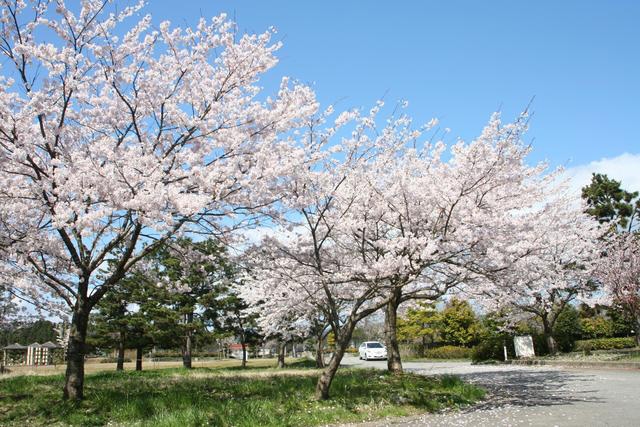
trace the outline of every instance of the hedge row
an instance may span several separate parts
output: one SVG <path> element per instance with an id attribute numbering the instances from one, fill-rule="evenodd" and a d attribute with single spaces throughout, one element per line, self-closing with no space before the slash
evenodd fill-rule
<path id="1" fill-rule="evenodd" d="M 118 360 L 117 357 L 107 357 L 100 360 L 100 363 L 117 363 Z M 124 358 L 123 361 L 124 363 L 128 363 L 132 361 L 130 358 Z"/>
<path id="2" fill-rule="evenodd" d="M 604 338 L 584 340 L 579 340 L 575 342 L 575 351 L 601 350 L 606 350 L 630 348 L 635 347 L 635 339 L 632 337 L 627 337 L 625 338 Z"/>
<path id="3" fill-rule="evenodd" d="M 153 358 L 160 359 L 166 358 L 169 359 L 177 358 L 182 359 L 182 353 L 178 351 L 157 351 L 151 355 Z M 198 351 L 196 352 L 192 352 L 192 357 L 219 357 L 221 352 L 213 351 Z M 249 352 L 249 348 L 247 346 L 247 352 Z"/>
<path id="4" fill-rule="evenodd" d="M 425 351 L 424 355 L 426 358 L 439 359 L 463 359 L 470 358 L 472 354 L 472 349 L 470 348 L 454 346 L 450 345 L 440 347 L 432 348 Z"/>
<path id="5" fill-rule="evenodd" d="M 509 358 L 513 358 L 515 354 L 515 350 L 513 340 L 511 337 L 505 336 L 494 336 L 486 339 L 472 349 L 471 357 L 473 362 L 481 362 L 491 360 L 497 360 L 501 361 L 504 360 L 504 346 L 506 345 Z"/>

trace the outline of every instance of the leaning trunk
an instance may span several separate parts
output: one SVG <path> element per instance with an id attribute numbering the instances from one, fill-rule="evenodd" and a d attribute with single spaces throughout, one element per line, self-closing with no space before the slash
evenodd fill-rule
<path id="1" fill-rule="evenodd" d="M 277 349 L 278 353 L 277 360 L 277 367 L 280 368 L 285 368 L 285 362 L 286 346 L 286 342 L 279 341 L 278 344 Z"/>
<path id="2" fill-rule="evenodd" d="M 83 399 L 84 367 L 85 345 L 90 308 L 88 304 L 79 299 L 75 307 L 70 328 L 70 332 L 67 350 L 67 363 L 63 393 L 64 398 L 77 401 Z"/>
<path id="3" fill-rule="evenodd" d="M 184 342 L 183 351 L 183 367 L 187 369 L 192 369 L 192 332 L 191 325 L 193 318 L 193 313 L 186 314 L 187 329 Z"/>
<path id="4" fill-rule="evenodd" d="M 336 349 L 331 358 L 326 368 L 322 373 L 316 385 L 315 398 L 318 400 L 327 400 L 329 397 L 329 392 L 331 384 L 336 374 L 349 343 L 355 324 L 346 324 L 345 326 L 346 330 L 343 337 L 336 339 L 335 345 Z"/>
<path id="5" fill-rule="evenodd" d="M 142 371 L 142 363 L 143 351 L 142 347 L 137 347 L 136 352 L 136 368 L 135 366 L 136 371 Z"/>
<path id="6" fill-rule="evenodd" d="M 122 330 L 119 334 L 118 349 L 116 370 L 119 371 L 123 371 L 124 367 L 125 351 L 125 332 Z"/>
<path id="7" fill-rule="evenodd" d="M 640 315 L 639 315 L 637 316 L 636 316 L 635 335 L 635 337 L 636 347 L 640 347 Z"/>
<path id="8" fill-rule="evenodd" d="M 387 304 L 385 308 L 385 338 L 387 350 L 387 362 L 388 370 L 393 373 L 398 374 L 402 373 L 403 371 L 402 363 L 399 349 L 399 345 L 397 335 L 397 310 L 400 302 L 397 293 Z"/>
<path id="9" fill-rule="evenodd" d="M 322 334 L 318 335 L 318 340 L 315 354 L 315 358 L 316 368 L 324 368 L 324 364 L 323 345 L 323 341 Z"/>

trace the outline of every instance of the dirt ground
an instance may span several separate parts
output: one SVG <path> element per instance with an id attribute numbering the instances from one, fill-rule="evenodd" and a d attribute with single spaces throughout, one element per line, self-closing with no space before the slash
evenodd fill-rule
<path id="1" fill-rule="evenodd" d="M 11 366 L 7 367 L 9 371 L 1 377 L 21 375 L 48 375 L 64 373 L 66 367 L 63 363 L 58 365 L 40 366 Z M 192 363 L 192 367 L 224 368 L 237 367 L 241 366 L 240 360 L 234 359 L 226 359 L 222 360 L 193 358 Z M 98 361 L 89 359 L 85 364 L 85 373 L 93 373 L 107 371 L 116 371 L 116 363 L 99 363 Z M 154 369 L 177 368 L 182 366 L 182 361 L 154 361 L 150 359 L 143 359 L 143 369 Z M 248 367 L 272 367 L 276 365 L 276 359 L 256 359 L 248 361 Z M 124 370 L 135 370 L 135 362 L 129 362 L 124 364 Z"/>

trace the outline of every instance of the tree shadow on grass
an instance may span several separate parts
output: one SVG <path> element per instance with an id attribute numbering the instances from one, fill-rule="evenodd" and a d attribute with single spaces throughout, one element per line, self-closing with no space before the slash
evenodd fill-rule
<path id="1" fill-rule="evenodd" d="M 291 426 L 318 423 L 321 418 L 325 424 L 336 422 L 345 417 L 362 418 L 362 411 L 366 414 L 394 406 L 410 405 L 430 411 L 468 401 L 469 397 L 461 390 L 459 381 L 452 378 L 410 375 L 396 376 L 377 370 L 341 370 L 332 385 L 332 400 L 319 402 L 313 399 L 317 377 L 313 375 L 269 376 L 250 378 L 238 375 L 207 375 L 220 369 L 198 368 L 192 374 L 180 369 L 136 372 L 105 372 L 88 376 L 85 386 L 86 400 L 78 403 L 63 401 L 61 397 L 63 377 L 34 381 L 16 380 L 11 384 L 0 384 L 0 394 L 17 399 L 3 414 L 0 403 L 0 425 L 104 425 L 110 420 L 119 425 L 154 423 L 161 421 L 166 425 L 192 425 L 189 417 L 196 416 L 210 424 Z M 22 398 L 23 393 L 28 393 L 39 398 Z"/>

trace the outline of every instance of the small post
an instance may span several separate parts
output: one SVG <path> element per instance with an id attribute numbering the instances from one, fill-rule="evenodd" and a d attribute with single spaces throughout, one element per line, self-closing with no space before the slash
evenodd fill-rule
<path id="1" fill-rule="evenodd" d="M 508 355 L 507 351 L 506 342 L 503 342 L 504 358 L 505 362 L 508 361 Z"/>

